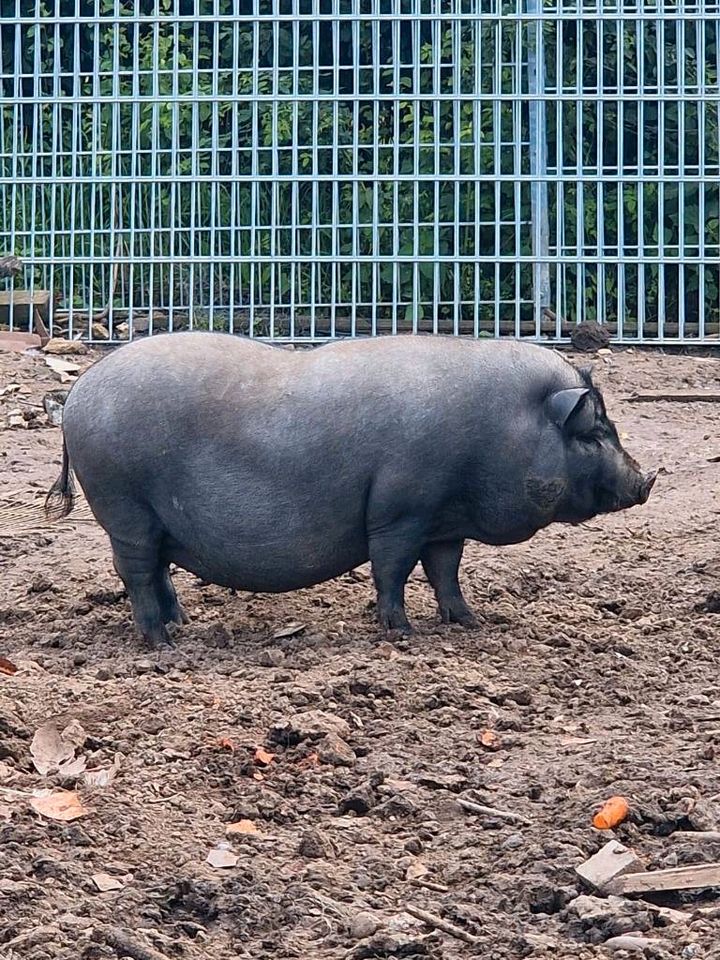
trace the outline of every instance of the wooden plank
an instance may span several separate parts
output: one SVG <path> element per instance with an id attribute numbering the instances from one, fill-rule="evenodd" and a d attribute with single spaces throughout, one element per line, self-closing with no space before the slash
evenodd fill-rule
<path id="1" fill-rule="evenodd" d="M 647 391 L 640 393 L 635 393 L 621 398 L 626 402 L 632 403 L 651 402 L 681 402 L 685 403 L 698 402 L 720 402 L 720 393 L 713 391 Z"/>
<path id="2" fill-rule="evenodd" d="M 617 878 L 605 888 L 608 893 L 620 896 L 631 893 L 644 893 L 702 888 L 720 886 L 720 863 L 710 863 L 641 873 L 629 874 Z"/>
<path id="3" fill-rule="evenodd" d="M 33 305 L 40 308 L 49 306 L 50 299 L 50 291 L 44 290 L 26 291 L 28 290 L 5 290 L 0 292 L 0 307 L 9 307 L 12 303 L 16 306 L 24 306 Z"/>
<path id="4" fill-rule="evenodd" d="M 38 313 L 44 324 L 48 323 L 49 319 L 51 299 L 50 291 L 44 290 L 36 290 L 31 292 L 26 290 L 2 290 L 0 294 L 0 323 L 9 323 L 12 312 L 13 324 L 35 324 L 35 313 Z"/>

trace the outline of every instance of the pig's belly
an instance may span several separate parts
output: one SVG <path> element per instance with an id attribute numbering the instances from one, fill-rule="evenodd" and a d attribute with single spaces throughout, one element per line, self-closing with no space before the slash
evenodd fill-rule
<path id="1" fill-rule="evenodd" d="M 212 583 L 250 592 L 277 593 L 295 590 L 328 581 L 368 561 L 368 546 L 364 526 L 354 529 L 333 530 L 318 534 L 317 530 L 298 536 L 299 531 L 284 530 L 279 522 L 271 536 L 224 540 L 207 531 L 194 538 L 179 537 L 175 534 L 166 535 L 163 546 L 163 558 Z"/>

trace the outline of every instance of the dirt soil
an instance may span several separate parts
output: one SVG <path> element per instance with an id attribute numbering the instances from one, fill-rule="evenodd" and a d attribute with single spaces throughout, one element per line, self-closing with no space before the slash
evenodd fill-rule
<path id="1" fill-rule="evenodd" d="M 631 956 L 704 960 L 720 956 L 719 888 L 653 898 L 686 914 L 672 924 L 641 900 L 588 901 L 574 869 L 615 835 L 651 869 L 720 860 L 720 842 L 673 836 L 676 831 L 720 830 L 720 710 L 718 604 L 703 605 L 719 581 L 718 501 L 720 405 L 709 403 L 627 403 L 633 390 L 720 389 L 720 359 L 627 351 L 571 360 L 591 363 L 627 447 L 644 466 L 663 469 L 647 505 L 576 527 L 553 526 L 526 544 L 500 549 L 469 545 L 462 568 L 463 589 L 483 621 L 476 632 L 438 625 L 430 591 L 418 569 L 409 584 L 409 612 L 419 630 L 410 640 L 387 641 L 374 628 L 370 575 L 365 567 L 326 585 L 285 596 L 233 595 L 179 570 L 174 579 L 192 622 L 175 633 L 178 648 L 160 653 L 145 650 L 135 633 L 105 535 L 82 506 L 64 523 L 45 525 L 39 507 L 60 466 L 61 433 L 44 415 L 42 397 L 62 386 L 39 354 L 0 353 L 0 654 L 17 666 L 0 668 L 0 958 L 42 960 L 131 956 L 139 960 L 267 958 L 592 958 L 612 955 L 604 940 L 636 931 L 653 942 Z M 62 772 L 37 770 L 29 747 L 37 730 L 50 722 L 72 742 Z M 599 804 L 616 793 L 629 799 L 632 816 L 615 831 L 599 832 L 590 824 Z M 37 811 L 59 787 L 76 792 L 87 813 L 61 822 Z M 453 925 L 449 934 L 412 915 L 416 907 Z M 500 809 L 508 816 L 476 813 L 457 802 L 464 799 Z"/>

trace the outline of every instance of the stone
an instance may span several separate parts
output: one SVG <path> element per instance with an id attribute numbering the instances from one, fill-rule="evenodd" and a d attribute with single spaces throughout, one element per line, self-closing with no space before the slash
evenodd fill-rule
<path id="1" fill-rule="evenodd" d="M 645 867 L 633 851 L 613 839 L 607 843 L 595 854 L 575 869 L 577 874 L 593 891 L 602 889 L 615 879 L 625 874 L 643 872 Z"/>
<path id="2" fill-rule="evenodd" d="M 582 895 L 569 902 L 560 917 L 567 921 L 570 935 L 586 939 L 592 943 L 604 943 L 609 937 L 622 936 L 634 931 L 642 933 L 651 930 L 654 925 L 654 919 L 650 910 L 641 902 L 635 902 L 620 897 L 610 896 L 605 899 L 587 895 Z"/>
<path id="3" fill-rule="evenodd" d="M 352 790 L 340 801 L 339 808 L 340 815 L 353 812 L 360 816 L 366 815 L 377 803 L 377 796 L 375 790 L 368 782 Z"/>
<path id="4" fill-rule="evenodd" d="M 87 347 L 81 341 L 75 340 L 69 340 L 62 338 L 51 338 L 42 349 L 45 354 L 64 355 L 73 354 L 78 355 L 87 353 Z"/>
<path id="5" fill-rule="evenodd" d="M 360 912 L 351 920 L 349 931 L 353 940 L 363 940 L 373 936 L 382 925 L 380 920 L 374 915 L 368 912 Z"/>
<path id="6" fill-rule="evenodd" d="M 649 948 L 669 948 L 669 941 L 661 939 L 645 937 L 634 933 L 609 938 L 603 945 L 603 947 L 612 951 L 622 951 L 643 953 Z"/>
<path id="7" fill-rule="evenodd" d="M 322 738 L 317 744 L 316 751 L 320 762 L 330 764 L 336 766 L 345 766 L 350 767 L 354 765 L 357 759 L 355 753 L 345 741 L 336 735 L 331 733 Z"/>
<path id="8" fill-rule="evenodd" d="M 580 352 L 595 352 L 602 348 L 606 348 L 611 339 L 611 335 L 608 329 L 594 321 L 585 321 L 575 326 L 571 332 L 570 337 L 571 343 L 574 349 Z"/>
<path id="9" fill-rule="evenodd" d="M 299 852 L 301 856 L 310 859 L 333 859 L 336 853 L 334 845 L 331 840 L 315 828 L 311 828 L 303 833 L 299 847 Z"/>
<path id="10" fill-rule="evenodd" d="M 343 738 L 349 737 L 351 732 L 349 724 L 341 718 L 334 715 L 317 710 L 311 710 L 298 713 L 289 718 L 283 719 L 273 726 L 269 733 L 270 741 L 287 746 L 294 746 L 304 740 L 317 741 L 330 734 Z"/>

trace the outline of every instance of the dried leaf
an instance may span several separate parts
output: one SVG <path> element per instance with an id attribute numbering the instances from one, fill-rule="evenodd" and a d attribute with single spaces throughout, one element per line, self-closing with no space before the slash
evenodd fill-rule
<path id="1" fill-rule="evenodd" d="M 292 637 L 300 633 L 306 629 L 306 624 L 296 622 L 279 629 L 273 634 L 273 639 L 279 639 Z"/>
<path id="2" fill-rule="evenodd" d="M 58 768 L 58 773 L 64 777 L 76 777 L 83 773 L 86 767 L 87 760 L 85 756 L 80 756 L 73 760 L 60 764 Z"/>
<path id="3" fill-rule="evenodd" d="M 83 778 L 86 785 L 92 787 L 106 787 L 115 777 L 120 768 L 120 757 L 118 754 L 110 767 L 95 769 L 90 771 L 86 771 Z"/>
<path id="4" fill-rule="evenodd" d="M 255 762 L 264 765 L 269 765 L 276 755 L 265 750 L 261 747 L 258 747 L 255 752 L 254 758 Z"/>
<path id="5" fill-rule="evenodd" d="M 56 770 L 63 763 L 73 759 L 75 755 L 75 750 L 73 745 L 64 741 L 53 722 L 49 722 L 40 727 L 36 732 L 30 747 L 34 765 L 38 772 L 44 775 Z"/>
<path id="6" fill-rule="evenodd" d="M 221 869 L 232 868 L 237 864 L 239 857 L 231 851 L 223 848 L 216 848 L 209 853 L 205 861 L 216 869 Z"/>
<path id="7" fill-rule="evenodd" d="M 257 781 L 263 781 L 264 779 L 263 774 L 258 771 L 257 771 L 253 773 L 252 778 Z"/>
<path id="8" fill-rule="evenodd" d="M 15 674 L 18 670 L 17 666 L 8 659 L 4 657 L 0 656 L 0 673 L 6 675 L 11 676 Z"/>
<path id="9" fill-rule="evenodd" d="M 218 746 L 222 749 L 226 749 L 232 752 L 236 750 L 234 742 L 229 738 L 224 737 L 219 739 Z"/>
<path id="10" fill-rule="evenodd" d="M 257 834 L 260 832 L 252 820 L 243 819 L 230 824 L 226 828 L 226 833 L 228 836 L 240 834 Z"/>
<path id="11" fill-rule="evenodd" d="M 92 876 L 91 879 L 100 893 L 123 889 L 123 884 L 120 880 L 105 873 L 99 873 Z"/>
<path id="12" fill-rule="evenodd" d="M 494 751 L 500 749 L 500 742 L 498 736 L 492 730 L 486 729 L 479 734 L 478 739 L 481 745 L 487 749 Z"/>
<path id="13" fill-rule="evenodd" d="M 36 813 L 54 820 L 61 821 L 71 821 L 86 815 L 90 812 L 85 808 L 76 792 L 63 790 L 33 797 L 29 803 Z"/>
<path id="14" fill-rule="evenodd" d="M 415 880 L 421 878 L 429 873 L 429 869 L 425 864 L 420 861 L 413 861 L 408 867 L 406 873 L 406 880 Z"/>

